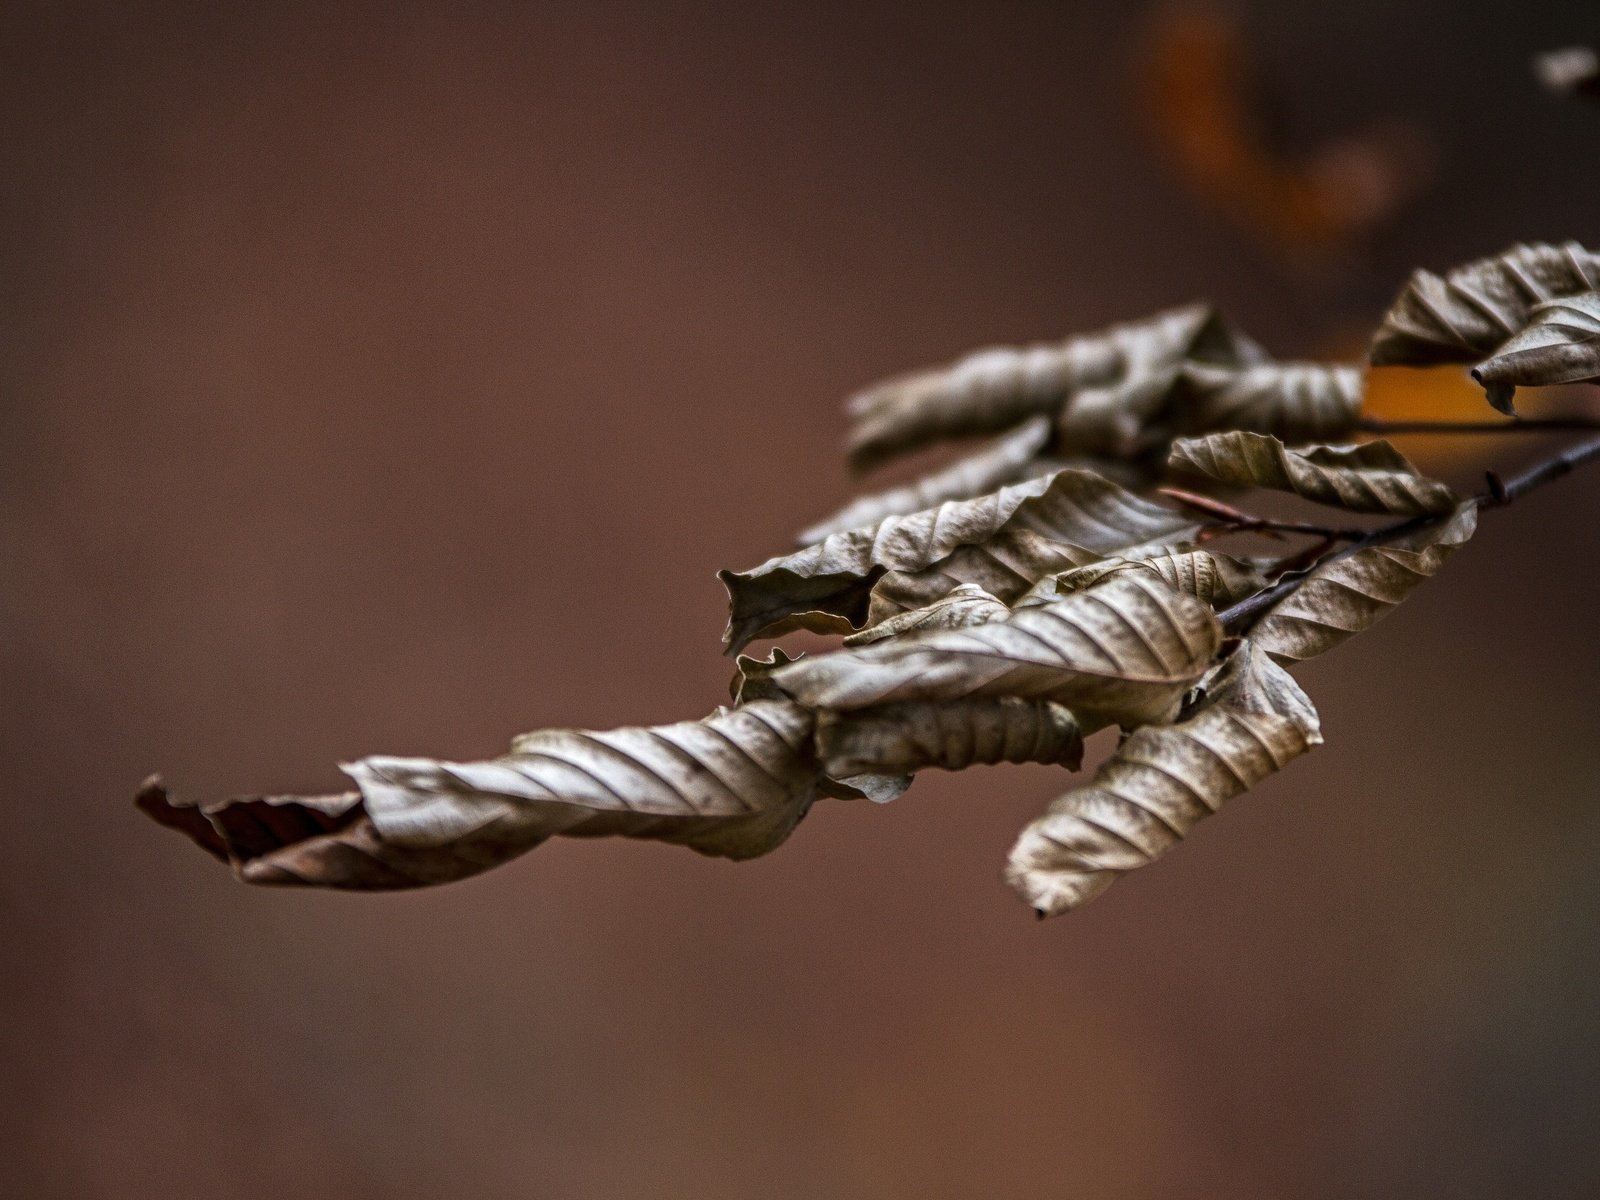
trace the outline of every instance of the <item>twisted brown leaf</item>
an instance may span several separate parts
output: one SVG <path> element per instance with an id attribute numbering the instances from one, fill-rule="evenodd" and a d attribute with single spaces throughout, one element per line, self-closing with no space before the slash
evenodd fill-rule
<path id="1" fill-rule="evenodd" d="M 1390 442 L 1380 440 L 1352 446 L 1319 446 L 1290 450 L 1274 436 L 1236 431 L 1176 440 L 1170 452 L 1171 467 L 1197 473 L 1227 484 L 1287 491 L 1312 501 L 1357 512 L 1413 516 L 1453 511 L 1460 499 L 1447 485 L 1422 475 Z"/>
<path id="2" fill-rule="evenodd" d="M 512 859 L 553 836 L 646 838 L 685 845 L 703 854 L 742 859 L 766 853 L 785 840 L 818 793 L 819 775 L 812 748 L 813 717 L 792 702 L 765 700 L 719 711 L 700 721 L 601 732 L 550 730 L 521 735 L 501 759 L 455 764 L 422 758 L 373 757 L 345 766 L 360 792 L 332 798 L 249 798 L 158 817 L 234 863 L 237 875 L 248 882 L 367 889 L 423 886 L 463 878 Z M 139 801 L 146 811 L 181 808 L 147 786 Z M 210 827 L 209 835 L 192 818 L 196 810 Z"/>
<path id="3" fill-rule="evenodd" d="M 887 518 L 874 527 L 833 534 L 814 546 L 772 559 L 748 572 L 719 574 L 729 593 L 730 616 L 724 644 L 735 653 L 752 639 L 803 628 L 824 632 L 846 632 L 863 627 L 873 606 L 874 585 L 889 570 L 910 575 L 939 563 L 949 584 L 935 595 L 921 595 L 895 610 L 922 606 L 963 582 L 974 582 L 1005 600 L 1006 577 L 1017 578 L 1007 555 L 1021 532 L 1100 554 L 1196 528 L 1193 519 L 1166 506 L 1138 497 L 1093 473 L 1066 469 L 1055 475 L 1010 486 L 972 500 L 948 502 L 918 513 Z M 962 560 L 944 563 L 960 547 L 975 548 Z M 1009 587 L 1012 595 L 1026 589 L 1038 575 Z"/>
<path id="4" fill-rule="evenodd" d="M 797 539 L 801 546 L 811 545 L 834 533 L 876 525 L 887 517 L 908 514 L 937 506 L 944 501 L 973 498 L 1008 484 L 1055 473 L 1060 468 L 1038 458 L 1051 436 L 1051 422 L 1043 416 L 1028 420 L 982 449 L 911 483 L 858 498 L 834 514 L 803 531 Z"/>
<path id="5" fill-rule="evenodd" d="M 1231 429 L 1241 429 L 1274 435 L 1291 444 L 1343 438 L 1356 429 L 1363 401 L 1364 381 L 1361 367 L 1340 364 L 1264 362 L 1240 367 L 1187 363 L 1174 393 L 1174 424 L 1179 432 L 1192 434 Z"/>
<path id="6" fill-rule="evenodd" d="M 1163 546 L 1139 557 L 1111 557 L 1044 578 L 1014 603 L 1014 607 L 1028 607 L 1051 602 L 1059 597 L 1099 585 L 1123 574 L 1140 573 L 1160 579 L 1165 585 L 1218 609 L 1244 600 L 1266 586 L 1266 580 L 1253 565 L 1230 556 L 1207 550 L 1184 550 Z"/>
<path id="7" fill-rule="evenodd" d="M 1082 755 L 1082 733 L 1068 708 L 1054 702 L 1005 697 L 896 703 L 847 712 L 824 712 L 819 716 L 816 736 L 819 755 L 828 774 L 845 777 L 871 772 L 907 774 L 931 767 L 954 771 L 976 764 L 1036 762 L 1078 769 Z"/>
<path id="8" fill-rule="evenodd" d="M 1067 912 L 1099 894 L 1123 873 L 1149 864 L 1175 847 L 1202 819 L 1322 741 L 1316 710 L 1295 682 L 1263 652 L 1246 641 L 1221 669 L 1215 684 L 1187 718 L 1171 726 L 1147 726 L 1132 733 L 1099 769 L 1088 786 L 1066 793 L 1051 804 L 1045 814 L 1025 828 L 1009 855 L 1005 873 L 1007 880 L 1042 917 Z"/>
<path id="9" fill-rule="evenodd" d="M 1516 386 L 1535 387 L 1600 379 L 1600 292 L 1587 292 L 1537 305 L 1530 313 L 1527 326 L 1472 371 L 1473 377 L 1486 387 L 1491 405 L 1504 412 L 1512 412 L 1512 399 Z"/>
<path id="10" fill-rule="evenodd" d="M 1010 696 L 1055 700 L 1069 706 L 1087 731 L 1108 723 L 1134 725 L 1171 718 L 1183 693 L 1200 678 L 1221 645 L 1221 630 L 1210 608 L 1152 578 L 1129 575 L 1049 604 L 1015 611 L 1008 618 L 969 628 L 909 635 L 792 663 L 773 674 L 781 689 L 808 707 L 851 710 L 900 701 L 958 699 L 976 696 Z"/>
<path id="11" fill-rule="evenodd" d="M 946 594 L 924 607 L 900 613 L 845 638 L 844 645 L 851 646 L 868 644 L 915 631 L 961 628 L 982 624 L 1009 615 L 1009 607 L 976 584 L 959 584 Z"/>
<path id="12" fill-rule="evenodd" d="M 1231 331 L 1209 305 L 1191 305 L 1060 342 L 1023 348 L 990 348 L 968 355 L 952 365 L 894 378 L 857 394 L 846 405 L 854 420 L 848 452 L 853 465 L 861 471 L 896 455 L 939 440 L 983 434 L 1005 429 L 1035 415 L 1059 412 L 1068 401 L 1083 395 L 1082 413 L 1068 422 L 1068 447 L 1101 451 L 1115 422 L 1113 415 L 1128 404 L 1142 412 L 1157 404 L 1184 358 L 1226 362 L 1250 361 L 1260 355 L 1252 343 Z"/>
<path id="13" fill-rule="evenodd" d="M 1441 567 L 1444 561 L 1473 535 L 1477 519 L 1477 505 L 1471 500 L 1460 505 L 1453 515 L 1394 542 L 1336 556 L 1313 568 L 1297 588 L 1265 613 L 1249 631 L 1250 640 L 1279 662 L 1291 664 L 1319 655 L 1377 623 Z"/>
<path id="14" fill-rule="evenodd" d="M 1415 272 L 1384 318 L 1369 350 L 1373 365 L 1422 366 L 1443 363 L 1472 363 L 1485 357 L 1527 325 L 1532 307 L 1543 302 L 1600 288 L 1600 258 L 1573 241 L 1561 245 L 1515 244 L 1499 255 L 1470 262 L 1442 278 L 1423 269 Z"/>

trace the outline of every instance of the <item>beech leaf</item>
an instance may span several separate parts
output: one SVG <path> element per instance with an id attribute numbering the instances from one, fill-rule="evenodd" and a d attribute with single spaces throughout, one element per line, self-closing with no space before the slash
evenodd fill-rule
<path id="1" fill-rule="evenodd" d="M 1248 630 L 1251 641 L 1279 662 L 1291 664 L 1322 654 L 1377 623 L 1442 566 L 1443 562 L 1472 536 L 1477 522 L 1477 505 L 1467 500 L 1451 516 L 1388 544 L 1365 548 L 1327 560 L 1311 569 L 1296 589 L 1270 609 Z"/>
<path id="2" fill-rule="evenodd" d="M 647 838 L 685 845 L 704 854 L 744 860 L 767 852 L 785 840 L 816 797 L 819 779 L 812 746 L 813 716 L 791 702 L 762 700 L 719 711 L 700 721 L 608 731 L 548 730 L 518 736 L 509 754 L 486 762 L 451 763 L 424 758 L 370 757 L 344 767 L 360 791 L 335 798 L 253 797 L 199 808 L 241 879 L 248 882 L 364 889 L 422 886 L 465 877 L 506 862 L 554 836 Z M 147 785 L 140 806 L 179 808 Z M 166 820 L 216 852 L 206 835 L 180 818 Z"/>
<path id="3" fill-rule="evenodd" d="M 1142 573 L 1160 579 L 1167 587 L 1194 597 L 1216 610 L 1236 603 L 1267 587 L 1267 581 L 1252 564 L 1217 552 L 1160 547 L 1141 557 L 1111 557 L 1044 578 L 1013 604 L 1018 608 L 1052 602 L 1058 597 L 1099 585 L 1123 574 Z"/>
<path id="4" fill-rule="evenodd" d="M 1600 292 L 1587 292 L 1537 305 L 1531 312 L 1527 326 L 1498 349 L 1493 356 L 1477 366 L 1471 374 L 1486 388 L 1490 403 L 1503 412 L 1512 413 L 1512 396 L 1517 386 L 1532 387 L 1588 381 L 1600 378 Z"/>
<path id="5" fill-rule="evenodd" d="M 1454 509 L 1460 500 L 1449 486 L 1424 476 L 1389 442 L 1380 440 L 1351 446 L 1320 446 L 1290 449 L 1272 435 L 1234 431 L 1176 440 L 1171 449 L 1170 463 L 1173 468 L 1198 473 L 1223 483 L 1287 491 L 1316 502 L 1357 512 L 1408 516 L 1446 513 Z"/>
<path id="6" fill-rule="evenodd" d="M 748 572 L 719 574 L 729 593 L 729 622 L 724 641 L 730 653 L 739 651 L 752 639 L 803 627 L 820 632 L 848 632 L 863 627 L 871 610 L 874 584 L 887 572 L 915 573 L 941 562 L 961 547 L 979 547 L 968 564 L 973 574 L 945 574 L 951 586 L 974 581 L 1004 600 L 1004 583 L 994 575 L 1013 571 L 989 552 L 1001 536 L 1024 532 L 1100 554 L 1197 528 L 1192 518 L 1169 507 L 1138 497 L 1094 473 L 1065 469 L 1055 475 L 1009 486 L 976 499 L 946 502 L 933 509 L 885 519 L 876 526 L 833 534 L 815 545 L 771 559 Z M 1038 578 L 1018 579 L 1010 592 L 1017 595 Z M 938 596 L 926 596 L 898 608 L 920 607 Z"/>
<path id="7" fill-rule="evenodd" d="M 1118 436 L 1120 414 L 1127 406 L 1137 410 L 1136 425 L 1158 404 L 1185 358 L 1224 362 L 1254 361 L 1261 353 L 1251 342 L 1230 330 L 1211 306 L 1195 304 L 1054 343 L 1019 348 L 997 347 L 971 353 L 953 364 L 891 379 L 857 394 L 846 405 L 855 422 L 850 436 L 849 458 L 858 471 L 938 440 L 996 432 L 1038 414 L 1062 414 L 1070 448 L 1101 451 Z"/>
<path id="8" fill-rule="evenodd" d="M 910 773 L 931 767 L 954 771 L 978 764 L 1033 762 L 1079 768 L 1082 756 L 1082 733 L 1070 710 L 1056 702 L 1001 696 L 937 702 L 919 701 L 888 704 L 849 712 L 826 711 L 819 716 L 816 735 L 818 753 L 828 774 L 846 777 L 869 772 Z"/>
<path id="9" fill-rule="evenodd" d="M 1174 425 L 1180 433 L 1197 433 L 1238 428 L 1273 435 L 1294 444 L 1346 437 L 1357 428 L 1363 399 L 1364 380 L 1362 368 L 1350 365 L 1296 362 L 1266 362 L 1237 367 L 1187 363 L 1175 392 Z"/>
<path id="10" fill-rule="evenodd" d="M 1171 718 L 1183 693 L 1203 675 L 1222 642 L 1221 630 L 1210 608 L 1150 577 L 1126 576 L 1048 604 L 1016 610 L 1009 617 L 969 628 L 919 633 L 799 661 L 773 673 L 784 692 L 810 708 L 855 709 L 909 700 L 950 700 L 976 696 L 1014 696 L 1058 701 L 1070 707 L 1086 731 L 1112 722 L 1131 726 Z"/>
<path id="11" fill-rule="evenodd" d="M 976 584 L 959 584 L 948 593 L 924 607 L 900 613 L 843 639 L 846 646 L 863 645 L 914 631 L 959 628 L 982 624 L 1009 614 L 1009 607 Z"/>
<path id="12" fill-rule="evenodd" d="M 1384 318 L 1369 350 L 1372 364 L 1421 366 L 1445 363 L 1473 363 L 1485 357 L 1527 325 L 1531 310 L 1539 303 L 1600 288 L 1600 258 L 1575 242 L 1559 244 L 1515 244 L 1497 256 L 1477 260 L 1449 272 L 1443 279 L 1425 269 L 1415 272 Z"/>
<path id="13" fill-rule="evenodd" d="M 1042 917 L 1067 912 L 1097 895 L 1126 872 L 1151 863 L 1178 845 L 1197 823 L 1322 741 L 1317 713 L 1296 683 L 1260 649 L 1244 641 L 1219 672 L 1218 680 L 1191 713 L 1174 725 L 1143 727 L 1127 737 L 1086 786 L 1064 794 L 1023 831 L 1008 857 L 1005 878 Z"/>

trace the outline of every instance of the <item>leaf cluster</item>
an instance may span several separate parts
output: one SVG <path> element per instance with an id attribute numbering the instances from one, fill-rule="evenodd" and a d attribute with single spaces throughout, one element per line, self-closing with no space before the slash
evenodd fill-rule
<path id="1" fill-rule="evenodd" d="M 725 650 L 737 656 L 730 703 L 695 721 L 610 731 L 544 730 L 518 736 L 503 756 L 478 763 L 375 756 L 344 766 L 354 790 L 326 797 L 248 796 L 203 805 L 176 801 L 152 778 L 137 803 L 255 883 L 374 889 L 440 884 L 497 866 L 555 837 L 619 836 L 680 844 L 704 854 L 744 860 L 776 849 L 820 799 L 893 801 L 921 771 L 1029 761 L 1077 771 L 1088 735 L 1114 726 L 1121 738 L 1085 784 L 1067 790 L 1020 832 L 1003 876 L 1040 916 L 1068 911 L 1176 847 L 1197 823 L 1323 741 L 1316 708 L 1288 671 L 1377 624 L 1473 536 L 1478 515 L 1600 451 L 1583 448 L 1531 477 L 1470 497 L 1422 473 L 1388 441 L 1362 437 L 1363 365 L 1276 362 L 1208 305 L 1191 305 L 1040 346 L 988 349 L 868 388 L 849 401 L 848 460 L 860 471 L 949 440 L 991 438 L 911 483 L 872 492 L 802 532 L 799 547 L 744 571 L 722 571 L 730 605 Z M 1373 364 L 1468 366 L 1505 413 L 1514 388 L 1600 379 L 1600 256 L 1573 244 L 1521 245 L 1439 275 L 1418 270 L 1384 316 L 1371 345 Z M 748 643 L 796 630 L 843 636 L 837 649 L 807 657 L 740 655 Z M 1275 493 L 1333 513 L 1332 522 L 1275 520 L 1235 506 Z"/>

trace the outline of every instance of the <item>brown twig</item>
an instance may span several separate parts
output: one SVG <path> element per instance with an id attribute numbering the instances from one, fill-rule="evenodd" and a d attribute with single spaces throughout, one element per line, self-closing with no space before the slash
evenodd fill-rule
<path id="1" fill-rule="evenodd" d="M 1360 420 L 1357 427 L 1361 432 L 1384 435 L 1435 434 L 1551 433 L 1600 430 L 1600 417 L 1524 418 L 1514 418 L 1504 421 L 1481 421 L 1395 420 L 1367 417 Z"/>
<path id="2" fill-rule="evenodd" d="M 1284 533 L 1302 534 L 1332 541 L 1357 539 L 1365 536 L 1368 531 L 1361 529 L 1339 529 L 1301 521 L 1270 519 L 1245 512 L 1214 498 L 1176 488 L 1161 487 L 1159 493 L 1181 504 L 1213 517 L 1229 527 L 1225 532 L 1256 532 L 1270 535 Z"/>
<path id="3" fill-rule="evenodd" d="M 1304 569 L 1287 574 L 1270 587 L 1220 612 L 1218 618 L 1229 633 L 1244 633 L 1257 618 L 1293 592 L 1318 568 L 1411 533 L 1441 524 L 1453 514 L 1444 515 L 1412 518 L 1373 530 Z M 1503 508 L 1542 486 L 1568 475 L 1579 467 L 1600 458 L 1600 436 L 1580 443 L 1508 480 L 1490 472 L 1488 490 L 1473 499 L 1480 509 Z"/>

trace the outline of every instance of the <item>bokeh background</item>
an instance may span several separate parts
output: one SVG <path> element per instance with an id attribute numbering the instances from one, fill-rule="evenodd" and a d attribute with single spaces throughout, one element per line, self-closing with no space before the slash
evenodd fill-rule
<path id="1" fill-rule="evenodd" d="M 139 779 L 160 768 L 181 795 L 338 787 L 337 761 L 373 751 L 483 757 L 527 727 L 658 722 L 700 714 L 726 694 L 717 568 L 753 565 L 848 495 L 838 400 L 854 386 L 988 342 L 1047 338 L 1207 295 L 1282 356 L 1351 346 L 1414 264 L 1441 268 L 1521 238 L 1600 240 L 1600 112 L 1541 94 L 1528 55 L 1596 33 L 1592 4 L 1348 0 L 1179 11 L 1138 4 L 128 4 L 14 1 L 0 17 L 0 763 L 0 1170 L 15 1197 L 840 1197 L 1580 1197 L 1600 1192 L 1600 633 L 1595 626 L 1600 478 L 1574 480 L 1493 517 L 1445 575 L 1381 628 L 1301 673 L 1321 708 L 1328 745 L 1200 829 L 1186 848 L 1067 919 L 1037 924 L 997 877 L 1012 835 L 1065 781 L 1042 768 L 927 776 L 898 804 L 819 807 L 777 855 L 738 866 L 655 844 L 558 842 L 492 875 L 432 892 L 374 897 L 253 890 L 130 806 Z M 1254 166 L 1206 183 L 1234 133 L 1289 170 L 1366 128 L 1395 130 L 1408 185 L 1352 230 L 1302 231 Z M 1213 36 L 1244 54 L 1254 133 L 1213 129 L 1180 98 L 1229 83 L 1183 48 Z M 1465 458 L 1417 452 L 1460 479 Z"/>

